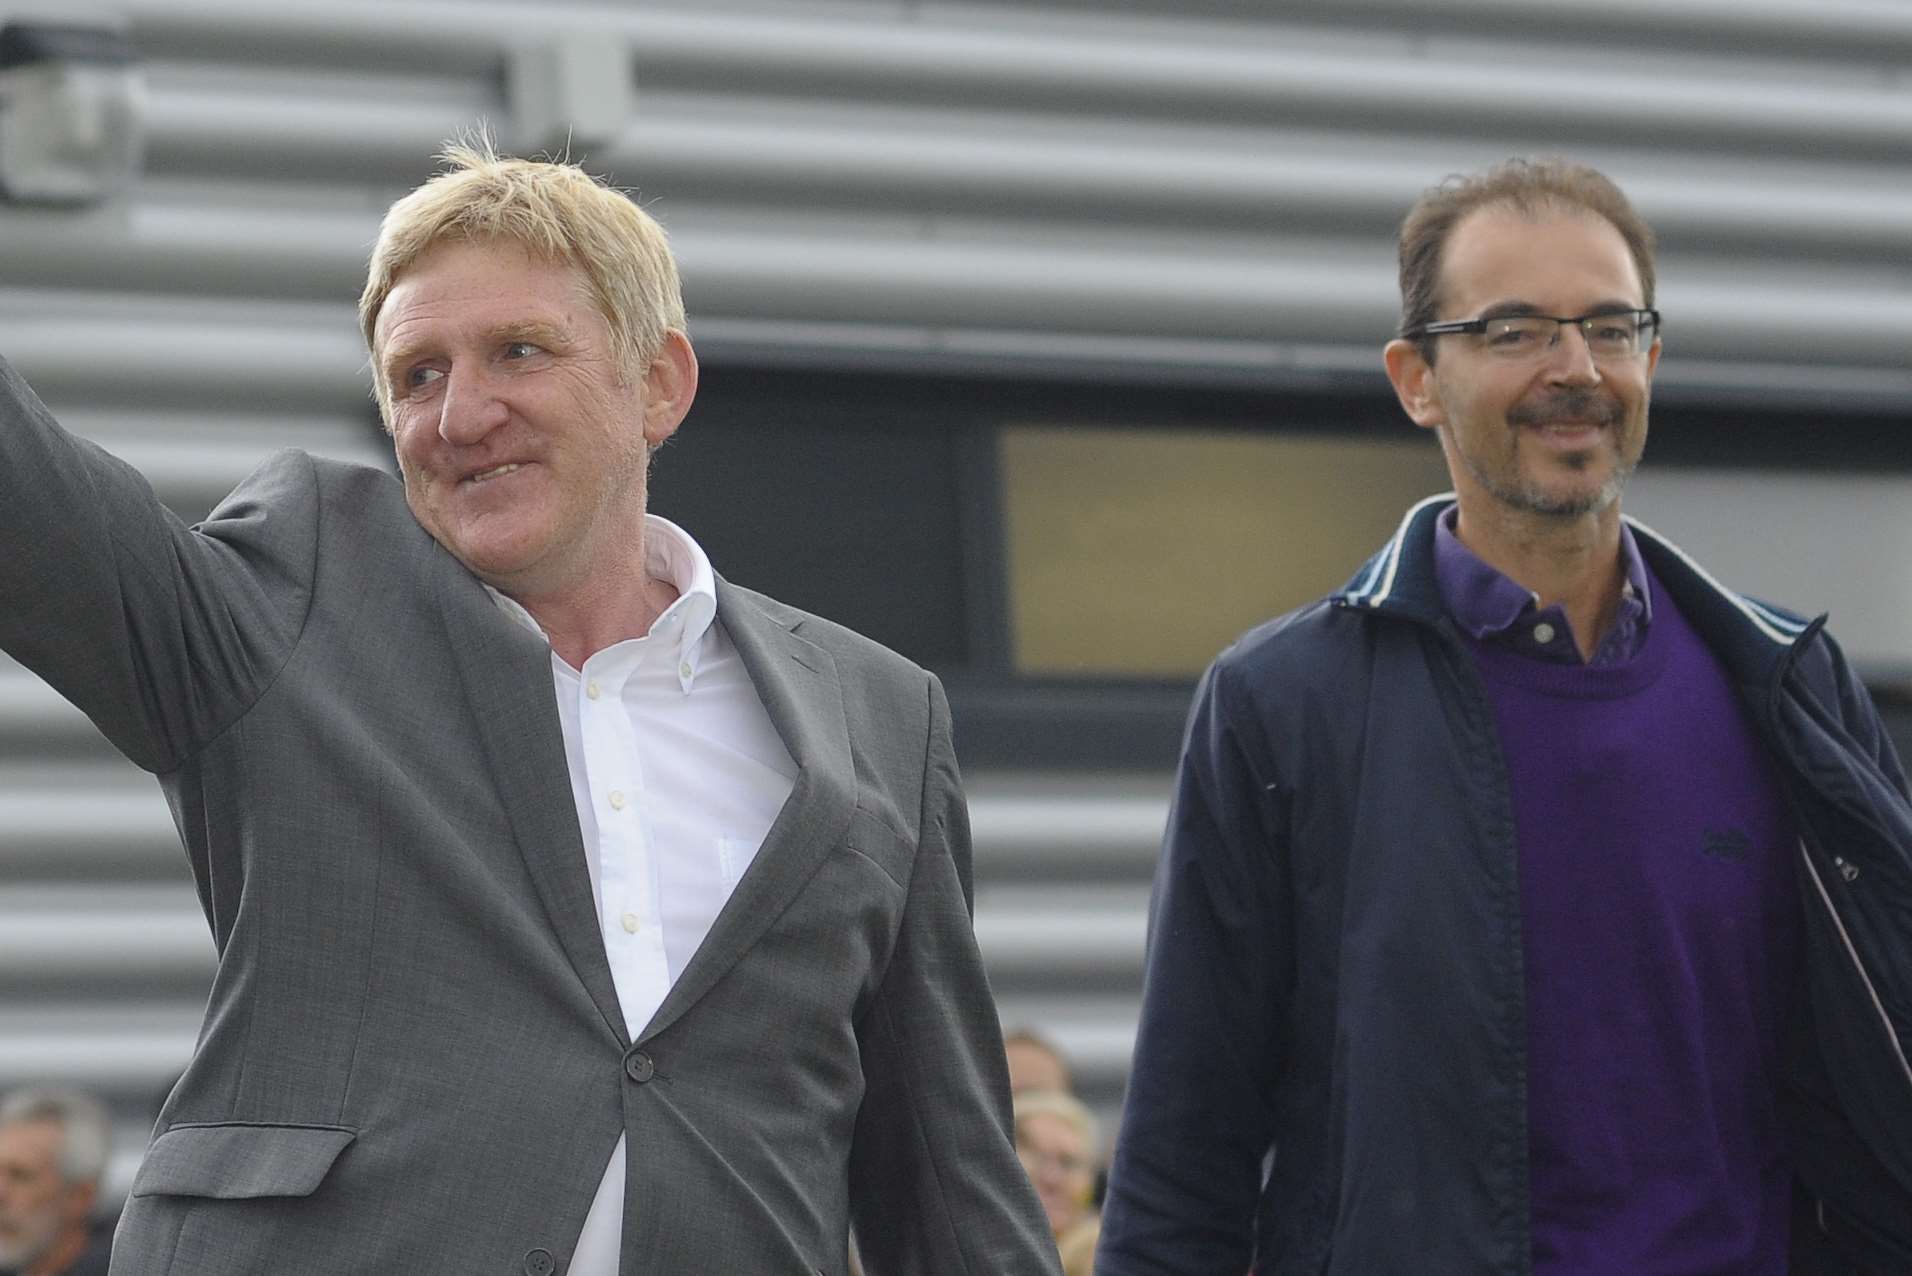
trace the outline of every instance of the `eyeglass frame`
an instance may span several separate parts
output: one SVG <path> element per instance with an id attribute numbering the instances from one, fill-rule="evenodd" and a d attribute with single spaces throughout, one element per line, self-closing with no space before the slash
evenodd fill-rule
<path id="1" fill-rule="evenodd" d="M 1556 325 L 1554 339 L 1541 349 L 1550 351 L 1559 343 L 1561 331 L 1570 324 L 1579 328 L 1591 354 L 1595 354 L 1587 325 L 1593 320 L 1621 315 L 1645 316 L 1645 320 L 1638 324 L 1641 329 L 1651 328 L 1657 341 L 1660 337 L 1662 325 L 1661 311 L 1650 307 L 1624 307 L 1597 311 L 1575 317 L 1566 317 L 1522 312 L 1492 315 L 1469 320 L 1438 321 L 1402 332 L 1399 339 L 1414 341 L 1441 335 L 1485 335 L 1489 324 L 1509 320 L 1552 320 Z M 1652 342 L 1647 342 L 1631 354 L 1612 357 L 1623 358 L 1636 357 L 1651 348 Z"/>

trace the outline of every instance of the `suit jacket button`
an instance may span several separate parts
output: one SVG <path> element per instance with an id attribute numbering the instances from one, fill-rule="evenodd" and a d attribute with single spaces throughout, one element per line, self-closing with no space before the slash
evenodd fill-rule
<path id="1" fill-rule="evenodd" d="M 522 1267 L 525 1276 L 552 1276 L 557 1267 L 550 1252 L 542 1248 L 533 1248 L 524 1256 Z"/>
<path id="2" fill-rule="evenodd" d="M 649 1081 L 654 1075 L 654 1065 L 652 1060 L 645 1052 L 635 1051 L 625 1059 L 625 1070 L 630 1079 L 641 1084 Z"/>

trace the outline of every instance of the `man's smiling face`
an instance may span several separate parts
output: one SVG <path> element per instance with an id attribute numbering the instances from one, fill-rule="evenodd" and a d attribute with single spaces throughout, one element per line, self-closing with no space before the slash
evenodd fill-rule
<path id="1" fill-rule="evenodd" d="M 1573 516 L 1602 512 L 1613 506 L 1645 447 L 1651 379 L 1661 349 L 1657 340 L 1639 355 L 1596 361 L 1581 333 L 1568 324 L 1554 345 L 1531 359 L 1508 360 L 1489 353 L 1470 335 L 1441 336 L 1433 367 L 1410 353 L 1396 387 L 1415 422 L 1438 431 L 1463 508 L 1493 505 L 1527 514 Z M 1490 205 L 1465 216 L 1451 233 L 1443 255 L 1440 318 L 1466 319 L 1519 313 L 1573 316 L 1644 306 L 1642 282 L 1625 241 L 1612 225 L 1590 212 L 1544 210 L 1534 216 Z"/>
<path id="2" fill-rule="evenodd" d="M 378 315 L 373 362 L 389 405 L 387 419 L 410 506 L 419 523 L 479 578 L 519 598 L 585 588 L 628 568 L 641 537 L 649 453 L 675 426 L 646 430 L 647 378 L 619 365 L 608 325 L 576 268 L 535 257 L 512 242 L 448 241 L 430 249 L 402 273 Z"/>

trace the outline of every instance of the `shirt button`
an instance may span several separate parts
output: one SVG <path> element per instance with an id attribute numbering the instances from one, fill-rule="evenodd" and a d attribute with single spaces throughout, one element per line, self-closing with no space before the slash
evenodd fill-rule
<path id="1" fill-rule="evenodd" d="M 631 1054 L 625 1061 L 625 1070 L 630 1079 L 640 1084 L 648 1082 L 654 1075 L 654 1063 L 646 1053 L 639 1051 Z"/>
<path id="2" fill-rule="evenodd" d="M 594 680 L 587 683 L 585 690 L 588 699 L 596 701 L 600 696 L 600 691 L 599 684 Z"/>
<path id="3" fill-rule="evenodd" d="M 1553 626 L 1546 622 L 1541 622 L 1534 627 L 1532 634 L 1535 641 L 1543 646 L 1554 641 L 1556 632 Z"/>
<path id="4" fill-rule="evenodd" d="M 680 676 L 684 678 L 689 678 L 692 674 L 692 669 L 688 662 L 682 662 L 679 667 Z"/>
<path id="5" fill-rule="evenodd" d="M 636 913 L 627 912 L 622 915 L 620 921 L 625 932 L 634 934 L 638 931 L 640 924 L 640 919 Z"/>
<path id="6" fill-rule="evenodd" d="M 621 791 L 612 791 L 608 796 L 609 805 L 615 810 L 621 810 L 625 808 L 626 802 L 625 797 Z"/>

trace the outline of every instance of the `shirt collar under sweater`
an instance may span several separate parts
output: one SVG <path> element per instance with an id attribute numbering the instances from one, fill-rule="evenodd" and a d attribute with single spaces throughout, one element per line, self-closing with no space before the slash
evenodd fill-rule
<path id="1" fill-rule="evenodd" d="M 1557 604 L 1543 608 L 1537 595 L 1484 561 L 1462 542 L 1453 528 L 1458 507 L 1451 507 L 1437 519 L 1435 531 L 1435 574 L 1445 611 L 1464 632 L 1479 640 L 1494 641 L 1534 658 L 1559 663 L 1582 663 L 1563 607 Z M 1622 664 L 1639 653 L 1652 617 L 1652 598 L 1645 567 L 1631 530 L 1622 522 L 1619 535 L 1624 572 L 1622 594 L 1614 621 L 1588 665 Z"/>

